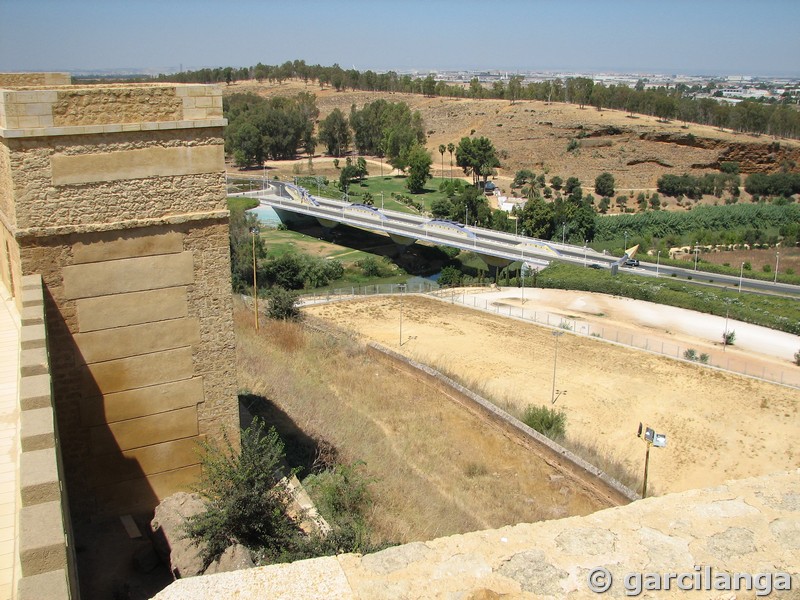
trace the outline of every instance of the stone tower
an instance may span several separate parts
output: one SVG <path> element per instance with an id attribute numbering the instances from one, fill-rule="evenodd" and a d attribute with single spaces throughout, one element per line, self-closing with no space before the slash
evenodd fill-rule
<path id="1" fill-rule="evenodd" d="M 48 343 L 59 440 L 73 515 L 116 514 L 151 509 L 161 498 L 196 482 L 199 472 L 197 441 L 218 437 L 224 427 L 238 440 L 238 406 L 235 393 L 235 364 L 223 147 L 222 97 L 220 88 L 200 85 L 135 85 L 73 86 L 56 74 L 44 76 L 0 75 L 0 276 L 21 307 L 20 277 L 38 272 L 44 280 Z"/>

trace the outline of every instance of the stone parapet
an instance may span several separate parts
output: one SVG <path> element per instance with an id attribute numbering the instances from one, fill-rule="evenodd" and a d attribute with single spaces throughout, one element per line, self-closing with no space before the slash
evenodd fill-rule
<path id="1" fill-rule="evenodd" d="M 246 600 L 262 598 L 267 590 L 270 598 L 299 600 L 316 598 L 365 600 L 374 598 L 433 599 L 458 598 L 477 600 L 495 598 L 533 599 L 556 598 L 595 599 L 604 597 L 589 589 L 589 580 L 609 583 L 608 597 L 644 596 L 650 598 L 752 598 L 765 595 L 766 573 L 775 587 L 781 574 L 786 574 L 792 591 L 785 595 L 775 591 L 774 597 L 796 597 L 800 584 L 797 571 L 800 560 L 800 470 L 733 482 L 722 486 L 651 498 L 586 516 L 513 526 L 397 546 L 369 555 L 350 554 L 179 580 L 155 596 L 153 600 L 215 600 L 223 596 Z M 715 586 L 738 573 L 751 575 L 749 591 L 746 577 L 738 577 L 739 590 L 726 591 Z M 686 585 L 698 587 L 696 593 L 679 588 Z M 650 592 L 657 583 L 662 591 Z"/>
<path id="2" fill-rule="evenodd" d="M 41 72 L 31 73 L 19 72 L 17 73 L 0 73 L 0 88 L 4 88 L 11 87 L 15 88 L 19 87 L 42 86 L 64 86 L 72 84 L 71 74 L 64 72 Z"/>
<path id="3" fill-rule="evenodd" d="M 54 89 L 0 89 L 0 138 L 16 138 L 116 133 L 204 127 L 222 127 L 228 122 L 222 117 L 222 88 L 207 85 L 153 84 L 154 85 L 65 86 Z M 4 87 L 0 77 L 0 88 Z"/>
<path id="4" fill-rule="evenodd" d="M 69 506 L 63 490 L 59 443 L 53 404 L 49 360 L 44 322 L 44 302 L 41 276 L 32 275 L 21 278 L 21 294 L 24 316 L 20 339 L 21 355 L 19 395 L 20 413 L 20 446 L 17 515 L 18 547 L 17 558 L 21 575 L 15 596 L 20 600 L 67 600 L 77 594 L 76 567 L 69 518 Z"/>

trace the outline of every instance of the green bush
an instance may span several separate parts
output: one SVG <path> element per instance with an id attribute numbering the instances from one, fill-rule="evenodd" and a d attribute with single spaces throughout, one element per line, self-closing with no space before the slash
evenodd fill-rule
<path id="1" fill-rule="evenodd" d="M 239 543 L 254 551 L 276 554 L 287 548 L 296 546 L 300 530 L 296 523 L 285 513 L 291 495 L 286 487 L 278 484 L 283 475 L 284 446 L 273 427 L 267 432 L 261 419 L 255 419 L 252 425 L 241 433 L 241 451 L 235 450 L 225 431 L 221 447 L 211 443 L 201 442 L 203 453 L 201 457 L 202 473 L 198 489 L 206 506 L 206 511 L 188 518 L 185 527 L 188 537 L 201 546 L 202 558 L 206 567 L 219 558 L 230 545 Z"/>
<path id="2" fill-rule="evenodd" d="M 277 286 L 270 289 L 267 295 L 268 301 L 268 308 L 267 313 L 269 318 L 279 320 L 299 320 L 301 316 L 297 302 L 297 297 L 290 291 Z"/>
<path id="3" fill-rule="evenodd" d="M 723 337 L 722 335 L 724 345 L 734 345 L 736 337 L 735 329 L 730 331 L 723 332 Z"/>
<path id="4" fill-rule="evenodd" d="M 442 269 L 437 283 L 441 286 L 459 286 L 462 281 L 463 275 L 460 270 L 453 266 L 447 266 Z"/>
<path id="5" fill-rule="evenodd" d="M 549 438 L 555 440 L 561 439 L 565 436 L 566 428 L 566 414 L 562 411 L 553 409 L 546 406 L 539 406 L 529 405 L 523 415 L 522 421 L 528 426 Z"/>

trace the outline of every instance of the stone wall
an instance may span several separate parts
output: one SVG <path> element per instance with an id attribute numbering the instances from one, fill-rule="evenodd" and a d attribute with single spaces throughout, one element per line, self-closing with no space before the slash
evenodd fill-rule
<path id="1" fill-rule="evenodd" d="M 59 86 L 71 84 L 71 77 L 69 73 L 59 72 L 41 72 L 37 73 L 0 73 L 0 88 L 7 87 L 46 86 Z"/>
<path id="2" fill-rule="evenodd" d="M 16 517 L 19 536 L 17 558 L 20 577 L 17 588 L 17 600 L 66 600 L 77 597 L 77 581 L 74 538 L 71 530 L 67 497 L 63 486 L 63 470 L 53 402 L 49 359 L 46 351 L 47 335 L 45 324 L 42 279 L 38 276 L 28 276 L 22 280 L 23 313 L 21 318 L 19 400 L 20 411 L 17 513 Z"/>
<path id="3" fill-rule="evenodd" d="M 263 598 L 266 590 L 274 600 L 325 598 L 330 600 L 405 599 L 447 599 L 484 600 L 504 598 L 525 599 L 629 597 L 664 598 L 753 598 L 763 595 L 765 579 L 751 579 L 751 589 L 734 592 L 715 589 L 716 575 L 770 574 L 774 585 L 778 573 L 790 574 L 791 592 L 773 592 L 773 598 L 797 598 L 800 590 L 800 470 L 734 482 L 710 489 L 696 490 L 638 501 L 626 506 L 601 511 L 588 516 L 526 524 L 407 544 L 364 556 L 350 554 L 179 580 L 155 596 L 153 600 L 214 600 L 225 596 L 246 600 Z M 636 593 L 636 574 L 689 574 L 684 580 L 671 579 L 669 591 Z M 589 590 L 589 576 L 597 568 L 605 569 L 595 581 L 611 583 L 605 595 Z M 694 593 L 679 589 L 677 585 L 693 585 L 697 580 L 701 591 Z M 665 579 L 659 576 L 658 584 L 663 588 Z M 643 577 L 638 584 L 645 590 Z"/>
<path id="4" fill-rule="evenodd" d="M 238 431 L 227 212 L 224 179 L 221 91 L 208 85 L 115 86 L 0 91 L 0 231 L 10 248 L 2 263 L 13 282 L 26 274 L 39 273 L 43 279 L 55 404 L 68 489 L 72 492 L 74 515 L 119 514 L 152 509 L 162 497 L 191 486 L 200 475 L 196 443 L 227 429 L 235 438 Z"/>

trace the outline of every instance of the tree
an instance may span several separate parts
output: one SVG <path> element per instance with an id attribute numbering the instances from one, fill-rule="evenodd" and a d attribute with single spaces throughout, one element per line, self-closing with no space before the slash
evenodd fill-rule
<path id="1" fill-rule="evenodd" d="M 442 177 L 444 177 L 444 173 L 443 160 L 444 154 L 446 151 L 446 147 L 444 144 L 440 144 L 438 148 L 439 153 L 440 151 L 442 162 Z"/>
<path id="2" fill-rule="evenodd" d="M 432 74 L 429 74 L 423 82 L 422 87 L 424 95 L 431 97 L 435 95 L 436 82 Z"/>
<path id="3" fill-rule="evenodd" d="M 453 209 L 453 205 L 451 201 L 445 198 L 435 198 L 431 204 L 431 213 L 434 218 L 445 218 L 449 217 Z"/>
<path id="4" fill-rule="evenodd" d="M 455 287 L 461 285 L 463 274 L 455 266 L 446 266 L 441 271 L 438 281 L 437 281 L 440 286 L 453 286 Z"/>
<path id="5" fill-rule="evenodd" d="M 455 146 L 452 142 L 447 144 L 447 150 L 450 155 L 450 177 L 452 181 L 452 179 L 453 154 L 455 150 Z"/>
<path id="6" fill-rule="evenodd" d="M 482 178 L 484 183 L 493 172 L 494 168 L 499 167 L 500 163 L 497 153 L 492 143 L 488 138 L 482 137 L 473 139 L 468 137 L 463 137 L 460 141 L 456 153 L 456 162 L 458 166 L 462 168 L 465 174 L 472 175 L 473 183 L 477 188 L 480 179 Z"/>
<path id="7" fill-rule="evenodd" d="M 510 78 L 507 89 L 507 96 L 510 100 L 513 105 L 516 100 L 520 98 L 522 89 L 521 83 L 522 77 L 514 75 Z"/>
<path id="8" fill-rule="evenodd" d="M 604 172 L 595 178 L 595 192 L 599 195 L 605 197 L 613 197 L 615 193 L 615 181 L 613 175 L 607 172 Z"/>
<path id="9" fill-rule="evenodd" d="M 340 109 L 336 108 L 321 122 L 319 130 L 319 140 L 326 146 L 328 154 L 335 156 L 341 156 L 346 152 L 350 142 L 350 131 L 347 120 Z"/>
<path id="10" fill-rule="evenodd" d="M 551 178 L 550 182 L 553 189 L 557 191 L 560 191 L 563 185 L 563 181 L 562 178 L 556 175 Z"/>
<path id="11" fill-rule="evenodd" d="M 418 144 L 413 147 L 408 153 L 408 168 L 409 172 L 406 183 L 408 190 L 412 193 L 419 193 L 423 191 L 425 183 L 431 176 L 430 169 L 432 162 L 430 155 L 424 147 Z"/>

